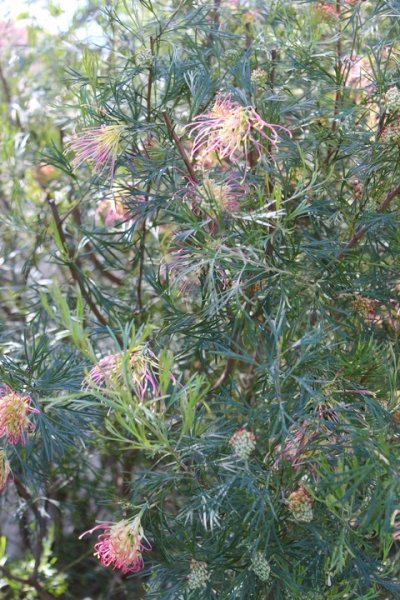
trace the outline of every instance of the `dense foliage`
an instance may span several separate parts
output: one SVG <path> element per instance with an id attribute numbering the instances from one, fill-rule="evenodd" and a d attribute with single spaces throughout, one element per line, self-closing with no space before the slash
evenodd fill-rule
<path id="1" fill-rule="evenodd" d="M 312 599 L 319 600 L 400 598 L 399 444 L 400 413 L 398 359 L 400 323 L 399 224 L 400 172 L 400 4 L 398 0 L 285 1 L 281 0 L 122 0 L 88 3 L 65 34 L 51 34 L 38 25 L 0 22 L 0 204 L 1 259 L 0 264 L 0 485 L 1 491 L 0 596 L 5 599 L 70 598 L 176 600 Z M 97 43 L 75 36 L 81 25 L 95 22 L 103 34 Z"/>

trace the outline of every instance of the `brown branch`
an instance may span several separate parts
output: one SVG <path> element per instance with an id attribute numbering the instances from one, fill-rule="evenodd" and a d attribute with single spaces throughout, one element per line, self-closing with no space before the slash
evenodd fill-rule
<path id="1" fill-rule="evenodd" d="M 345 257 L 346 251 L 351 249 L 364 237 L 368 230 L 368 227 L 365 225 L 358 229 L 351 239 L 347 242 L 343 250 L 336 255 L 336 259 L 340 261 Z M 395 197 L 400 194 L 400 183 L 394 189 L 387 194 L 385 198 L 382 202 L 377 208 L 376 212 L 381 213 L 385 212 Z"/>
<path id="2" fill-rule="evenodd" d="M 106 269 L 102 263 L 98 258 L 93 247 L 88 240 L 84 242 L 83 249 L 88 251 L 85 255 L 100 272 L 106 278 L 113 283 L 119 285 L 123 285 L 123 279 L 111 272 Z M 66 216 L 61 219 L 61 223 L 63 223 L 66 217 L 72 213 L 75 223 L 80 227 L 82 223 L 79 209 L 76 205 L 72 210 L 68 212 Z"/>
<path id="3" fill-rule="evenodd" d="M 336 72 L 336 87 L 333 114 L 333 120 L 331 128 L 332 133 L 336 132 L 337 124 L 337 117 L 342 96 L 342 43 L 341 39 L 342 35 L 342 25 L 341 21 L 342 17 L 341 8 L 341 0 L 336 0 L 336 10 L 338 21 L 338 37 L 336 45 L 336 62 L 335 66 Z M 334 145 L 332 143 L 328 149 L 326 160 L 326 164 L 328 164 L 332 157 L 335 151 Z"/>
<path id="4" fill-rule="evenodd" d="M 152 64 L 149 69 L 149 73 L 147 89 L 146 103 L 147 111 L 147 122 L 150 123 L 151 121 L 151 97 L 152 93 L 153 75 L 153 64 Z M 154 41 L 153 37 L 150 36 L 150 45 L 151 55 L 153 59 L 154 57 Z"/>
<path id="5" fill-rule="evenodd" d="M 144 268 L 145 245 L 146 231 L 146 220 L 144 219 L 142 226 L 142 230 L 141 235 L 139 251 L 139 269 L 137 290 L 138 306 L 141 312 L 143 308 L 142 295 L 142 287 Z"/>
<path id="6" fill-rule="evenodd" d="M 227 361 L 226 365 L 224 370 L 212 387 L 211 389 L 213 390 L 217 388 L 228 380 L 228 379 L 233 373 L 235 369 L 239 359 L 230 357 Z M 239 342 L 242 330 L 242 327 L 239 327 L 234 333 L 232 340 L 230 344 L 230 349 L 235 352 L 235 347 Z M 247 299 L 242 305 L 240 309 L 244 312 L 246 310 L 248 303 Z"/>
<path id="7" fill-rule="evenodd" d="M 2 66 L 0 62 L 0 81 L 3 91 L 5 99 L 6 104 L 8 109 L 10 124 L 14 124 L 12 117 L 12 97 L 10 88 L 4 73 Z M 22 129 L 22 125 L 18 113 L 16 113 L 15 120 L 15 125 L 20 129 Z"/>
<path id="8" fill-rule="evenodd" d="M 41 600 L 54 600 L 55 596 L 50 593 L 35 579 L 32 576 L 28 578 L 23 578 L 15 575 L 4 566 L 0 566 L 0 572 L 8 579 L 15 581 L 24 585 L 28 585 L 36 590 L 40 599 Z"/>
<path id="9" fill-rule="evenodd" d="M 334 117 L 332 125 L 332 131 L 334 132 L 337 126 L 336 119 L 338 112 L 339 106 L 341 99 L 342 73 L 342 43 L 341 39 L 342 35 L 342 25 L 341 20 L 342 16 L 341 9 L 341 0 L 336 0 L 336 9 L 338 20 L 338 37 L 336 45 L 336 81 L 337 89 L 335 93 L 334 110 Z"/>
<path id="10" fill-rule="evenodd" d="M 275 82 L 276 68 L 276 64 L 278 56 L 278 52 L 277 49 L 273 48 L 272 50 L 271 48 L 271 68 L 269 76 L 269 82 L 271 89 L 271 91 L 274 91 Z"/>
<path id="11" fill-rule="evenodd" d="M 14 576 L 12 573 L 3 567 L 1 568 L 5 576 L 21 583 L 28 584 L 36 590 L 41 600 L 50 600 L 54 598 L 54 596 L 45 590 L 38 580 L 39 571 L 43 550 L 43 542 L 46 536 L 47 530 L 46 522 L 41 513 L 40 509 L 36 506 L 35 501 L 32 495 L 23 483 L 18 478 L 14 476 L 14 483 L 18 496 L 26 502 L 36 519 L 38 527 L 33 553 L 34 557 L 34 567 L 31 575 L 26 579 Z"/>
<path id="12" fill-rule="evenodd" d="M 163 111 L 162 113 L 168 132 L 170 136 L 173 140 L 176 146 L 178 151 L 182 158 L 192 181 L 197 184 L 198 181 L 191 163 L 183 146 L 180 140 L 175 131 L 175 129 L 167 112 Z"/>
<path id="13" fill-rule="evenodd" d="M 121 286 L 124 282 L 124 280 L 110 271 L 106 270 L 104 266 L 101 262 L 96 255 L 93 247 L 88 240 L 84 244 L 83 249 L 87 249 L 87 253 L 85 255 L 91 262 L 100 272 L 103 276 L 111 282 Z"/>
<path id="14" fill-rule="evenodd" d="M 146 217 L 144 217 L 142 228 L 139 250 L 139 268 L 137 290 L 137 298 L 139 311 L 141 312 L 143 308 L 142 295 L 142 288 L 144 268 L 145 252 L 146 226 Z M 149 71 L 146 102 L 147 110 L 147 122 L 151 123 L 151 100 L 153 80 L 153 64 Z M 152 56 L 154 59 L 154 38 L 150 36 L 150 47 Z M 149 196 L 151 188 L 151 181 L 149 181 L 146 188 L 146 197 Z"/>
<path id="15" fill-rule="evenodd" d="M 68 266 L 73 279 L 78 286 L 82 296 L 86 301 L 91 310 L 101 324 L 105 326 L 109 325 L 107 320 L 101 313 L 92 299 L 89 293 L 86 289 L 82 281 L 79 270 L 76 265 L 73 259 L 73 253 L 68 245 L 62 225 L 61 219 L 56 204 L 49 194 L 46 195 L 46 200 L 51 210 L 52 214 L 62 246 L 68 259 Z M 117 337 L 120 343 L 122 339 Z"/>

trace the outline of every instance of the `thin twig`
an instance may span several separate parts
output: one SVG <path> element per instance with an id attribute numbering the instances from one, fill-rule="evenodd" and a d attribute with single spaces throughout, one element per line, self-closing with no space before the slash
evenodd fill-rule
<path id="1" fill-rule="evenodd" d="M 8 110 L 10 123 L 14 124 L 12 117 L 12 98 L 11 91 L 3 70 L 1 63 L 0 64 L 0 81 L 3 91 Z M 15 125 L 20 129 L 22 129 L 22 125 L 18 113 L 16 113 L 15 118 Z"/>
<path id="2" fill-rule="evenodd" d="M 28 579 L 19 578 L 15 576 L 9 571 L 3 567 L 1 568 L 6 577 L 8 577 L 22 583 L 28 584 L 36 590 L 41 600 L 49 600 L 54 598 L 54 596 L 45 590 L 38 580 L 40 564 L 43 552 L 43 542 L 46 536 L 47 530 L 46 522 L 39 509 L 35 504 L 35 500 L 32 495 L 23 483 L 18 478 L 14 476 L 14 484 L 19 497 L 23 499 L 27 504 L 36 518 L 38 529 L 33 552 L 34 556 L 34 565 L 32 573 Z"/>
<path id="3" fill-rule="evenodd" d="M 341 21 L 342 17 L 341 8 L 341 0 L 336 0 L 336 9 L 338 20 L 338 37 L 336 45 L 336 82 L 337 88 L 335 93 L 334 110 L 334 117 L 332 125 L 332 131 L 335 131 L 337 125 L 336 118 L 338 113 L 339 105 L 341 100 L 341 96 L 342 90 L 341 91 L 342 81 L 342 25 Z"/>
<path id="4" fill-rule="evenodd" d="M 139 250 L 139 268 L 137 290 L 137 298 L 139 311 L 141 312 L 143 308 L 142 293 L 142 289 L 144 269 L 145 250 L 146 232 L 146 217 L 144 217 L 141 234 Z M 149 71 L 146 102 L 147 110 L 147 122 L 151 123 L 151 101 L 153 81 L 153 64 Z M 152 57 L 154 61 L 154 38 L 150 36 L 150 48 Z M 146 199 L 149 196 L 151 188 L 151 179 L 146 186 Z"/>
<path id="5" fill-rule="evenodd" d="M 368 231 L 368 227 L 365 225 L 358 229 L 351 239 L 347 242 L 343 250 L 336 255 L 336 259 L 340 261 L 343 260 L 346 254 L 346 251 L 351 249 L 365 236 Z M 385 212 L 395 197 L 400 194 L 400 183 L 395 188 L 388 193 L 385 198 L 382 202 L 377 208 L 376 212 L 381 213 Z"/>
<path id="6" fill-rule="evenodd" d="M 139 252 L 139 269 L 137 290 L 138 306 L 141 312 L 143 308 L 142 295 L 142 287 L 144 268 L 145 245 L 146 231 L 146 220 L 144 219 L 142 226 L 142 230 L 141 234 Z"/>
<path id="7" fill-rule="evenodd" d="M 88 240 L 83 243 L 83 249 L 87 251 L 85 255 L 100 272 L 106 278 L 113 283 L 120 285 L 124 283 L 123 279 L 111 272 L 107 270 L 100 260 L 99 260 L 91 243 Z M 79 227 L 82 225 L 80 212 L 78 207 L 76 206 L 67 214 L 72 214 L 75 222 Z M 61 223 L 65 220 L 65 216 L 61 219 Z"/>
<path id="8" fill-rule="evenodd" d="M 191 163 L 189 158 L 180 140 L 175 131 L 175 129 L 167 112 L 163 111 L 162 113 L 168 132 L 170 136 L 173 140 L 176 146 L 178 151 L 182 158 L 192 181 L 197 184 L 198 181 Z"/>
<path id="9" fill-rule="evenodd" d="M 68 259 L 68 266 L 73 279 L 78 286 L 82 296 L 86 301 L 91 310 L 101 324 L 105 326 L 109 325 L 107 320 L 101 313 L 92 299 L 88 291 L 87 291 L 81 278 L 79 270 L 74 261 L 72 252 L 68 245 L 62 225 L 61 219 L 56 204 L 49 194 L 46 195 L 46 200 L 51 210 L 52 214 L 62 246 Z M 118 341 L 122 342 L 120 336 L 117 336 Z"/>
<path id="10" fill-rule="evenodd" d="M 28 585 L 36 590 L 40 599 L 41 600 L 52 600 L 56 597 L 50 593 L 35 579 L 31 577 L 29 578 L 23 578 L 15 575 L 4 566 L 0 566 L 0 572 L 8 579 L 15 581 L 24 585 Z"/>

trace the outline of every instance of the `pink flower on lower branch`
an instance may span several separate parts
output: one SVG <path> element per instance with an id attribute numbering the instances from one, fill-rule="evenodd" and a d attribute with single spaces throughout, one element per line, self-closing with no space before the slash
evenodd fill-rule
<path id="1" fill-rule="evenodd" d="M 110 383 L 114 380 L 120 383 L 123 379 L 125 365 L 128 370 L 128 376 L 141 402 L 143 402 L 147 391 L 156 396 L 159 394 L 159 386 L 154 371 L 158 366 L 158 362 L 156 356 L 149 350 L 142 347 L 138 347 L 129 352 L 127 357 L 121 352 L 109 355 L 100 359 L 96 365 L 90 370 L 82 385 L 83 389 L 89 387 L 93 384 L 99 386 Z"/>
<path id="2" fill-rule="evenodd" d="M 220 159 L 234 160 L 244 155 L 246 159 L 250 149 L 255 149 L 260 157 L 263 150 L 270 154 L 269 147 L 277 145 L 279 139 L 277 130 L 289 132 L 285 127 L 264 121 L 252 106 L 243 107 L 237 102 L 232 101 L 229 94 L 224 97 L 218 93 L 214 104 L 210 111 L 199 115 L 186 127 L 196 134 L 192 150 L 192 157 L 199 155 L 202 165 L 212 153 L 217 153 Z"/>
<path id="3" fill-rule="evenodd" d="M 131 520 L 122 520 L 116 523 L 106 523 L 100 524 L 82 534 L 78 539 L 99 529 L 105 530 L 98 538 L 98 542 L 94 546 L 95 554 L 103 566 L 121 570 L 122 574 L 133 573 L 137 572 L 143 569 L 144 565 L 142 554 L 145 551 L 151 551 L 151 546 L 145 537 L 139 516 Z"/>
<path id="4" fill-rule="evenodd" d="M 26 433 L 35 429 L 34 423 L 29 420 L 29 415 L 33 413 L 39 413 L 39 410 L 31 406 L 31 399 L 29 395 L 22 395 L 15 391 L 7 385 L 3 385 L 0 389 L 0 437 L 4 438 L 10 443 L 16 445 L 18 442 L 25 443 L 26 439 Z"/>
<path id="5" fill-rule="evenodd" d="M 102 125 L 99 127 L 89 128 L 85 130 L 76 138 L 68 144 L 68 149 L 74 152 L 75 156 L 71 162 L 75 170 L 84 163 L 90 161 L 93 165 L 93 170 L 98 173 L 108 169 L 108 177 L 112 178 L 115 171 L 115 165 L 120 145 L 121 137 L 126 128 L 125 125 L 117 124 L 111 125 Z"/>

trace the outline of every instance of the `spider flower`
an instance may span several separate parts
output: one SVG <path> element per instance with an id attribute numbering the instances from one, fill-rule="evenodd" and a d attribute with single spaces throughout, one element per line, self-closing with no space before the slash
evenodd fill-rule
<path id="1" fill-rule="evenodd" d="M 131 352 L 127 362 L 128 372 L 131 382 L 137 393 L 140 401 L 144 401 L 147 390 L 158 396 L 158 384 L 153 369 L 157 367 L 157 361 L 155 355 L 148 350 L 146 352 L 141 346 Z M 89 387 L 94 384 L 100 386 L 114 379 L 120 381 L 123 379 L 125 358 L 124 353 L 120 352 L 102 358 L 98 362 L 89 372 L 83 383 L 83 387 Z"/>
<path id="2" fill-rule="evenodd" d="M 209 216 L 217 217 L 222 213 L 226 215 L 230 215 L 236 213 L 240 210 L 240 200 L 246 195 L 246 190 L 233 176 L 222 181 L 218 181 L 206 175 L 201 183 L 197 184 L 190 184 L 184 191 L 184 199 L 190 203 L 195 213 L 201 213 L 203 207 Z"/>
<path id="3" fill-rule="evenodd" d="M 96 209 L 96 215 L 103 224 L 107 227 L 112 227 L 115 225 L 127 220 L 128 218 L 128 211 L 119 197 L 113 198 L 105 198 L 100 201 Z"/>
<path id="4" fill-rule="evenodd" d="M 295 470 L 299 469 L 307 460 L 311 456 L 316 452 L 309 449 L 309 446 L 313 441 L 317 435 L 317 431 L 312 427 L 312 423 L 306 422 L 300 425 L 293 425 L 289 431 L 289 435 L 283 444 L 277 448 L 278 456 L 273 466 L 278 466 L 282 460 L 289 462 Z"/>
<path id="5" fill-rule="evenodd" d="M 326 2 L 317 2 L 314 7 L 315 14 L 322 22 L 331 23 L 338 21 L 339 17 L 338 13 L 334 5 L 330 4 Z"/>
<path id="6" fill-rule="evenodd" d="M 74 152 L 75 156 L 71 162 L 75 170 L 84 163 L 90 161 L 93 165 L 94 171 L 98 173 L 108 169 L 108 176 L 112 178 L 115 171 L 115 165 L 119 149 L 121 137 L 125 130 L 125 126 L 120 124 L 102 125 L 99 127 L 89 128 L 85 130 L 76 138 L 69 143 L 68 148 Z"/>
<path id="7" fill-rule="evenodd" d="M 246 159 L 251 148 L 255 149 L 260 157 L 263 150 L 270 154 L 268 147 L 278 145 L 278 130 L 288 131 L 285 127 L 264 121 L 252 106 L 243 107 L 239 103 L 232 101 L 230 94 L 224 97 L 218 93 L 214 104 L 210 111 L 197 116 L 192 123 L 186 126 L 195 136 L 192 151 L 192 158 L 198 154 L 202 165 L 213 152 L 218 154 L 220 159 L 228 159 L 232 161 L 244 155 Z"/>
<path id="8" fill-rule="evenodd" d="M 11 472 L 10 466 L 5 452 L 3 451 L 5 450 L 0 450 L 0 492 L 3 491 L 7 484 L 9 476 Z"/>
<path id="9" fill-rule="evenodd" d="M 39 410 L 31 406 L 31 399 L 29 395 L 22 395 L 15 391 L 7 385 L 3 385 L 0 389 L 0 437 L 4 438 L 10 443 L 16 445 L 18 442 L 25 443 L 26 439 L 26 433 L 35 429 L 35 425 L 29 419 L 30 413 L 39 413 Z"/>
<path id="10" fill-rule="evenodd" d="M 100 524 L 82 534 L 79 539 L 88 534 L 100 529 L 105 531 L 99 535 L 97 543 L 94 546 L 95 556 L 100 559 L 101 564 L 106 567 L 112 566 L 112 568 L 121 570 L 122 574 L 135 573 L 143 569 L 144 563 L 142 555 L 143 551 L 151 551 L 151 546 L 145 537 L 139 516 L 131 520 L 124 520 L 114 523 L 106 523 Z"/>

